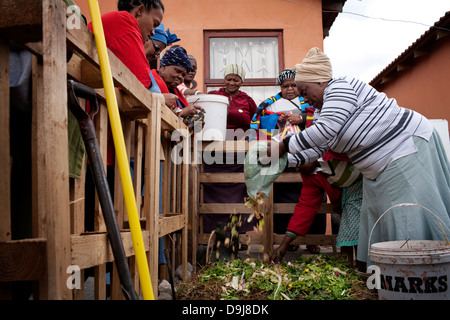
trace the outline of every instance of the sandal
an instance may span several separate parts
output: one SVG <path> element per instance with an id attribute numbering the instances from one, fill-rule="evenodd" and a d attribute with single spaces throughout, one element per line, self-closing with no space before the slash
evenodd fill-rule
<path id="1" fill-rule="evenodd" d="M 294 252 L 298 250 L 299 249 L 299 245 L 289 245 L 287 249 L 288 252 Z"/>
<path id="2" fill-rule="evenodd" d="M 320 246 L 318 245 L 307 245 L 306 247 L 308 251 L 312 254 L 316 254 L 320 253 Z"/>

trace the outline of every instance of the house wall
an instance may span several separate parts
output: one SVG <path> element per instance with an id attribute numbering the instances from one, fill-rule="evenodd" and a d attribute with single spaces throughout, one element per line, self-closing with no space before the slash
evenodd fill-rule
<path id="1" fill-rule="evenodd" d="M 284 62 L 284 68 L 293 67 L 302 60 L 308 50 L 314 46 L 323 48 L 323 32 L 322 23 L 321 0 L 302 0 L 303 6 L 286 1 L 260 0 L 230 0 L 226 1 L 208 0 L 192 0 L 185 2 L 177 0 L 163 0 L 165 11 L 163 22 L 166 28 L 170 28 L 171 32 L 176 34 L 182 40 L 176 43 L 185 48 L 189 53 L 196 57 L 198 64 L 198 71 L 195 79 L 199 85 L 199 89 L 204 90 L 204 47 L 203 30 L 283 30 Z M 101 13 L 117 10 L 117 1 L 100 1 L 100 7 Z M 86 18 L 90 21 L 88 0 L 75 0 Z M 312 9 L 304 6 L 316 8 Z"/>
<path id="2" fill-rule="evenodd" d="M 397 73 L 397 76 L 383 85 L 376 86 L 376 89 L 384 92 L 390 97 L 394 97 L 400 105 L 416 111 L 431 119 L 445 119 L 450 122 L 450 91 L 449 87 L 450 77 L 450 37 L 447 37 L 435 42 L 435 46 L 429 53 L 417 59 L 413 67 Z"/>

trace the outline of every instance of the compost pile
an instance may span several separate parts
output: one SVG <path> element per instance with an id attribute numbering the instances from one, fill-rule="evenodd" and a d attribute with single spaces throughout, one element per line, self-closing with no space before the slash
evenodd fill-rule
<path id="1" fill-rule="evenodd" d="M 353 269 L 349 267 L 345 258 L 340 256 L 332 257 L 325 255 L 319 255 L 312 257 L 301 257 L 296 260 L 279 264 L 269 264 L 263 261 L 254 259 L 222 261 L 218 261 L 207 266 L 186 281 L 180 283 L 177 287 L 177 299 L 182 300 L 370 300 L 377 299 L 376 292 L 367 289 L 365 283 Z"/>

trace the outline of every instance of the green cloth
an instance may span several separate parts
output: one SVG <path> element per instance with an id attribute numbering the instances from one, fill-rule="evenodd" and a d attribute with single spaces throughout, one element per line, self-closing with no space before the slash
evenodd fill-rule
<path id="1" fill-rule="evenodd" d="M 80 179 L 82 164 L 83 166 L 83 159 L 85 152 L 85 146 L 81 134 L 78 122 L 74 115 L 69 110 L 68 115 L 68 134 L 69 156 L 69 177 L 77 179 Z M 86 19 L 81 13 L 78 7 L 72 7 L 75 9 L 74 13 L 82 23 L 82 24 L 86 25 Z M 64 0 L 64 3 L 68 6 L 76 6 L 76 3 L 72 0 Z"/>
<path id="2" fill-rule="evenodd" d="M 77 120 L 70 110 L 68 112 L 68 137 L 69 159 L 69 177 L 77 179 L 80 179 L 81 171 L 83 163 L 83 159 L 85 152 L 85 145 L 81 133 L 79 125 Z"/>
<path id="3" fill-rule="evenodd" d="M 267 142 L 263 141 L 259 141 L 251 145 L 246 155 L 244 165 L 244 172 L 245 182 L 247 189 L 247 194 L 254 200 L 257 193 L 262 192 L 262 197 L 267 198 L 272 188 L 272 184 L 284 170 L 287 164 L 287 154 L 285 154 L 274 161 L 266 165 L 260 164 L 260 152 L 267 149 Z"/>

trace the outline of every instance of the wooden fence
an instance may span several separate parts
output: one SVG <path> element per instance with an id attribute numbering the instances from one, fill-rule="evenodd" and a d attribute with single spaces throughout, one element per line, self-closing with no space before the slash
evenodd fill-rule
<path id="1" fill-rule="evenodd" d="M 67 80 L 72 79 L 96 89 L 101 109 L 96 117 L 96 131 L 102 157 L 105 163 L 107 151 L 108 116 L 100 74 L 98 56 L 93 35 L 83 25 L 73 29 L 67 28 L 66 6 L 62 0 L 9 0 L 0 2 L 0 157 L 1 165 L 0 200 L 0 299 L 13 299 L 14 288 L 24 281 L 32 286 L 33 299 L 84 299 L 85 288 L 71 289 L 67 282 L 72 273 L 71 265 L 80 268 L 82 276 L 86 269 L 94 268 L 94 299 L 123 299 L 112 253 L 98 199 L 95 203 L 94 231 L 85 232 L 85 164 L 80 179 L 69 178 Z M 158 272 L 158 238 L 174 233 L 178 234 L 177 251 L 171 253 L 183 267 L 183 275 L 186 275 L 188 244 L 187 230 L 189 183 L 189 163 L 174 164 L 170 159 L 171 151 L 178 142 L 172 140 L 172 132 L 178 132 L 183 138 L 180 143 L 186 145 L 189 139 L 185 126 L 175 114 L 164 105 L 162 95 L 150 93 L 110 51 L 109 56 L 114 83 L 122 90 L 116 90 L 125 141 L 129 159 L 134 158 L 134 187 L 154 293 L 157 298 Z M 18 238 L 13 233 L 15 218 L 21 212 L 15 212 L 11 199 L 17 191 L 13 187 L 12 167 L 15 161 L 10 152 L 12 138 L 10 134 L 9 55 L 12 43 L 32 53 L 32 118 L 28 129 L 31 133 L 31 173 L 29 177 L 31 203 L 28 222 L 32 235 Z M 139 293 L 139 279 L 123 196 L 119 172 L 116 167 L 114 182 L 114 207 L 136 290 Z M 107 293 L 107 264 L 112 262 L 113 267 L 111 273 L 111 292 Z M 163 175 L 161 211 L 160 215 L 160 175 Z"/>
<path id="2" fill-rule="evenodd" d="M 213 150 L 218 153 L 224 153 L 228 152 L 238 154 L 245 154 L 249 147 L 249 142 L 245 141 L 215 141 L 213 142 L 203 142 L 195 148 L 194 152 L 197 156 L 197 160 L 192 170 L 193 174 L 192 203 L 196 204 L 194 205 L 192 218 L 195 219 L 191 222 L 193 232 L 192 236 L 193 252 L 196 251 L 199 245 L 207 245 L 209 241 L 213 246 L 215 239 L 215 235 L 209 240 L 211 234 L 203 231 L 202 219 L 205 214 L 250 214 L 253 210 L 246 207 L 243 198 L 241 203 L 206 203 L 202 194 L 205 183 L 245 183 L 244 172 L 221 173 L 217 172 L 204 172 L 202 159 L 202 154 L 206 149 L 209 153 Z M 262 231 L 252 231 L 241 233 L 239 242 L 242 244 L 253 244 L 262 245 L 265 253 L 271 255 L 274 245 L 280 245 L 285 235 L 274 232 L 274 217 L 282 215 L 293 214 L 297 201 L 288 203 L 278 203 L 274 201 L 273 187 L 271 192 L 263 205 L 263 211 L 264 222 Z M 327 215 L 326 224 L 326 232 L 323 234 L 308 234 L 303 237 L 299 237 L 291 243 L 294 245 L 307 245 L 311 244 L 332 246 L 334 254 L 337 252 L 336 245 L 336 240 L 337 234 L 333 234 L 331 226 L 331 214 L 334 213 L 331 203 L 323 203 L 318 213 Z M 296 172 L 283 172 L 274 182 L 278 184 L 293 184 L 302 182 L 300 174 Z M 195 261 L 195 255 L 191 258 Z"/>

